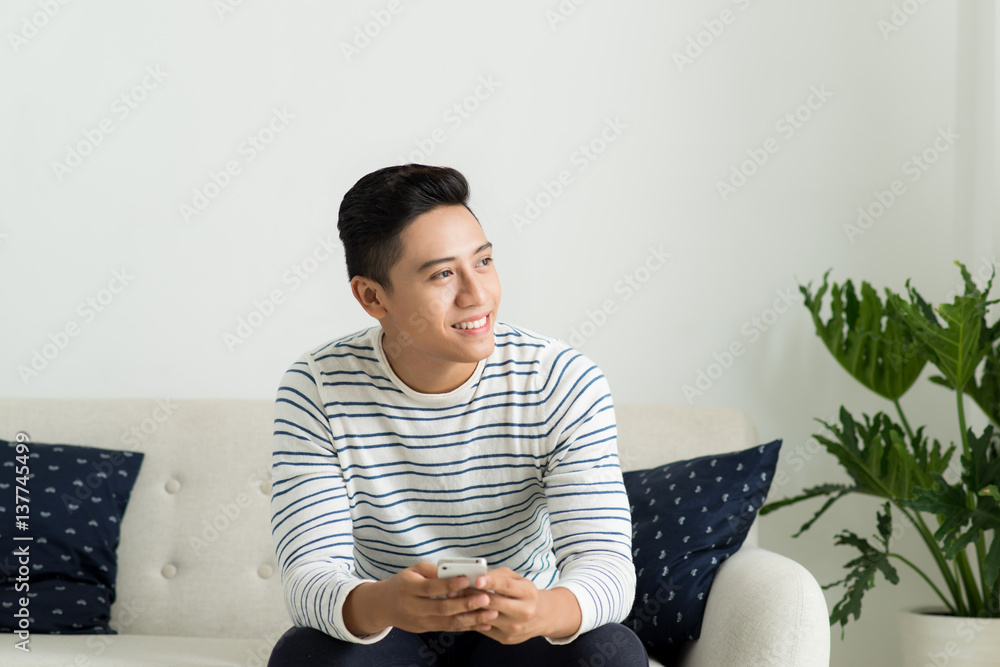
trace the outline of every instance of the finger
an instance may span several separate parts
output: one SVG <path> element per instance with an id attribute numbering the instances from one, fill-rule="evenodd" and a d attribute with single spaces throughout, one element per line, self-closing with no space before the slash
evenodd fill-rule
<path id="1" fill-rule="evenodd" d="M 526 604 L 522 599 L 494 594 L 489 596 L 489 601 L 483 608 L 497 612 L 501 621 L 507 618 L 518 618 L 524 615 L 526 608 Z"/>
<path id="2" fill-rule="evenodd" d="M 470 588 L 470 583 L 468 577 L 462 576 L 445 579 L 433 579 L 426 582 L 425 590 L 428 597 L 446 597 L 450 598 L 459 597 L 467 590 L 475 590 Z"/>
<path id="3" fill-rule="evenodd" d="M 452 617 L 453 627 L 463 630 L 478 631 L 489 631 L 494 629 L 492 624 L 499 616 L 498 612 L 491 610 L 475 610 L 477 611 L 460 614 Z"/>
<path id="4" fill-rule="evenodd" d="M 490 593 L 492 592 L 487 590 L 471 587 L 471 586 L 460 590 L 448 593 L 447 597 L 451 598 L 460 597 L 465 597 L 482 593 Z"/>
<path id="5" fill-rule="evenodd" d="M 491 572 L 484 576 L 478 577 L 475 583 L 477 588 L 492 591 L 498 595 L 514 598 L 522 598 L 529 594 L 530 589 L 534 588 L 534 584 L 528 580 L 513 573 L 498 572 Z"/>
<path id="6" fill-rule="evenodd" d="M 489 595 L 483 593 L 453 598 L 440 598 L 420 600 L 417 607 L 418 613 L 426 616 L 453 617 L 465 614 L 481 612 L 486 609 L 490 601 Z"/>

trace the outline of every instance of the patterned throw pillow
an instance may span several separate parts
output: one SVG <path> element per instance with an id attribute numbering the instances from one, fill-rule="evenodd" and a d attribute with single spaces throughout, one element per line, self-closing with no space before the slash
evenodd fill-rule
<path id="1" fill-rule="evenodd" d="M 114 600 L 120 525 L 143 459 L 143 453 L 67 445 L 57 445 L 29 442 L 21 444 L 0 440 L 3 464 L 0 468 L 0 577 L 0 631 L 16 631 L 26 624 L 30 632 L 58 634 L 115 633 L 109 626 L 111 605 Z"/>
<path id="2" fill-rule="evenodd" d="M 632 611 L 624 623 L 633 629 L 654 655 L 657 648 L 698 639 L 706 601 L 718 565 L 739 549 L 768 493 L 776 466 L 781 440 L 742 451 L 674 462 L 652 469 L 623 473 L 632 511 L 634 560 L 638 580 L 636 597 Z"/>

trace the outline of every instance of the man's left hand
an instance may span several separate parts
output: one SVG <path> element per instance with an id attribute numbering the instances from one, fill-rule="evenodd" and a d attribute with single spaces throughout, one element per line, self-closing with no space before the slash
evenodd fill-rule
<path id="1" fill-rule="evenodd" d="M 556 638 L 573 636 L 579 628 L 582 618 L 581 612 L 575 595 L 567 589 L 558 587 L 548 590 L 539 590 L 533 582 L 517 574 L 508 568 L 498 568 L 478 578 L 472 585 L 477 589 L 489 591 L 490 602 L 483 609 L 497 610 L 499 616 L 487 625 L 479 625 L 473 629 L 503 644 L 516 644 L 538 636 Z"/>

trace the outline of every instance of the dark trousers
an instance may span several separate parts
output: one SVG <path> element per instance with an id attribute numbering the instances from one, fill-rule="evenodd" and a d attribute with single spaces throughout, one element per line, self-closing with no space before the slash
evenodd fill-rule
<path id="1" fill-rule="evenodd" d="M 648 667 L 648 658 L 641 642 L 631 630 L 620 624 L 608 624 L 583 634 L 569 644 L 555 646 L 540 636 L 516 645 L 505 645 L 476 632 L 451 633 L 439 632 L 413 634 L 394 628 L 383 640 L 366 645 L 341 641 L 312 628 L 290 628 L 274 647 L 267 667 L 583 667 Z"/>

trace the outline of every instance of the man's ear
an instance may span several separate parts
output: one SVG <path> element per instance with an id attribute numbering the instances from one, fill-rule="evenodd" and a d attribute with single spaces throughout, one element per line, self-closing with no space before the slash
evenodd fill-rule
<path id="1" fill-rule="evenodd" d="M 381 319 L 386 316 L 387 312 L 384 302 L 385 289 L 377 282 L 362 276 L 355 276 L 351 281 L 351 287 L 353 295 L 368 314 L 377 319 Z"/>

